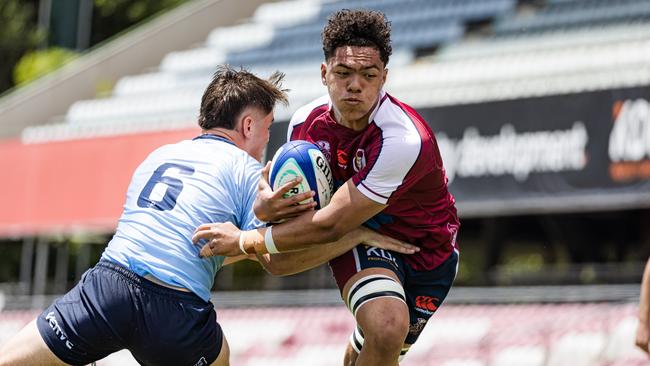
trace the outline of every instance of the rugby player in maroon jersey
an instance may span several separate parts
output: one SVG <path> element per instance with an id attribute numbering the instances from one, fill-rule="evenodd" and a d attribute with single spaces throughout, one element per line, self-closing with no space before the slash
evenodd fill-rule
<path id="1" fill-rule="evenodd" d="M 440 306 L 455 279 L 458 265 L 456 238 L 459 226 L 454 197 L 448 191 L 445 172 L 436 139 L 428 125 L 414 109 L 382 90 L 388 74 L 387 65 L 391 52 L 390 25 L 382 13 L 365 10 L 343 10 L 332 14 L 322 33 L 325 61 L 321 66 L 321 77 L 328 94 L 297 110 L 289 125 L 288 138 L 308 140 L 318 145 L 329 159 L 337 189 L 329 205 L 317 211 L 308 211 L 290 221 L 260 229 L 241 232 L 230 224 L 206 225 L 197 231 L 195 239 L 210 239 L 203 252 L 208 255 L 241 255 L 242 250 L 248 253 L 273 253 L 306 248 L 303 243 L 319 244 L 334 241 L 362 224 L 388 236 L 419 246 L 420 251 L 412 255 L 404 255 L 373 247 L 361 245 L 329 262 L 344 301 L 356 319 L 357 325 L 346 351 L 344 365 L 396 365 L 421 333 L 428 320 Z M 274 222 L 277 211 L 285 213 L 291 201 L 274 194 L 265 179 L 261 179 L 255 211 L 259 219 Z M 305 209 L 297 205 L 296 211 Z"/>

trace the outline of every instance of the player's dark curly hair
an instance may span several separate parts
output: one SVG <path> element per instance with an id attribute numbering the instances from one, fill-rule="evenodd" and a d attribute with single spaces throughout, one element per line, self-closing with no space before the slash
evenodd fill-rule
<path id="1" fill-rule="evenodd" d="M 244 69 L 236 70 L 227 65 L 218 67 L 211 82 L 205 91 L 202 100 L 198 124 L 205 130 L 217 127 L 229 129 L 234 129 L 239 115 L 249 106 L 257 107 L 266 113 L 270 113 L 277 102 L 288 103 L 287 89 L 281 89 L 281 84 L 284 77 L 283 73 L 277 71 L 270 76 L 268 80 L 262 79 Z"/>
<path id="2" fill-rule="evenodd" d="M 387 64 L 392 51 L 390 36 L 391 29 L 390 24 L 383 13 L 377 11 L 367 10 L 355 10 L 343 9 L 333 14 L 329 17 L 326 25 L 322 32 L 323 48 L 325 59 L 328 60 L 333 56 L 337 48 L 343 46 L 367 46 L 376 48 L 379 51 L 381 60 Z"/>

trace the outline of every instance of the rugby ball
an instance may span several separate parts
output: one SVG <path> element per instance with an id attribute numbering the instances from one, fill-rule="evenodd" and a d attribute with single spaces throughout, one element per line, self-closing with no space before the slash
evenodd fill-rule
<path id="1" fill-rule="evenodd" d="M 333 192 L 333 180 L 332 173 L 328 161 L 320 150 L 315 144 L 302 140 L 295 140 L 286 143 L 280 147 L 273 157 L 269 175 L 269 183 L 274 191 L 281 186 L 298 176 L 302 177 L 302 181 L 290 191 L 283 196 L 286 198 L 298 194 L 314 190 L 316 193 L 312 199 L 305 200 L 300 203 L 307 203 L 315 200 L 317 203 L 316 209 L 324 207 L 329 203 Z"/>

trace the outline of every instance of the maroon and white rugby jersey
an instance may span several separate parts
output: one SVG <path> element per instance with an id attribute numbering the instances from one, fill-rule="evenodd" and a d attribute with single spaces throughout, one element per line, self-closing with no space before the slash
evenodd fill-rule
<path id="1" fill-rule="evenodd" d="M 454 198 L 447 189 L 447 179 L 438 147 L 433 133 L 421 116 L 411 107 L 382 91 L 380 101 L 371 114 L 368 127 L 361 131 L 355 131 L 338 124 L 332 117 L 330 111 L 331 103 L 327 95 L 312 102 L 296 111 L 289 125 L 288 140 L 302 139 L 310 141 L 318 145 L 330 162 L 336 187 L 351 179 L 361 193 L 373 201 L 389 205 L 382 212 L 366 222 L 367 226 L 394 238 L 419 246 L 422 250 L 416 254 L 404 256 L 405 261 L 417 270 L 428 270 L 437 267 L 456 249 L 456 236 L 459 225 Z"/>

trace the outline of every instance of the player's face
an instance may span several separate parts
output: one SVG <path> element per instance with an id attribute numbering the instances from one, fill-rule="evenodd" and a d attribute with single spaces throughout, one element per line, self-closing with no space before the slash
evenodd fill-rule
<path id="1" fill-rule="evenodd" d="M 267 114 L 260 110 L 255 108 L 250 110 L 250 112 L 244 119 L 244 124 L 246 140 L 246 151 L 253 157 L 261 162 L 264 151 L 268 143 L 270 135 L 270 128 L 274 119 L 273 111 Z"/>
<path id="2" fill-rule="evenodd" d="M 344 46 L 336 49 L 335 54 L 321 66 L 321 72 L 322 82 L 327 86 L 329 95 L 333 105 L 334 116 L 338 123 L 351 128 L 360 129 L 368 125 L 368 117 L 378 100 L 380 92 L 386 80 L 387 72 L 377 49 L 370 47 Z"/>

